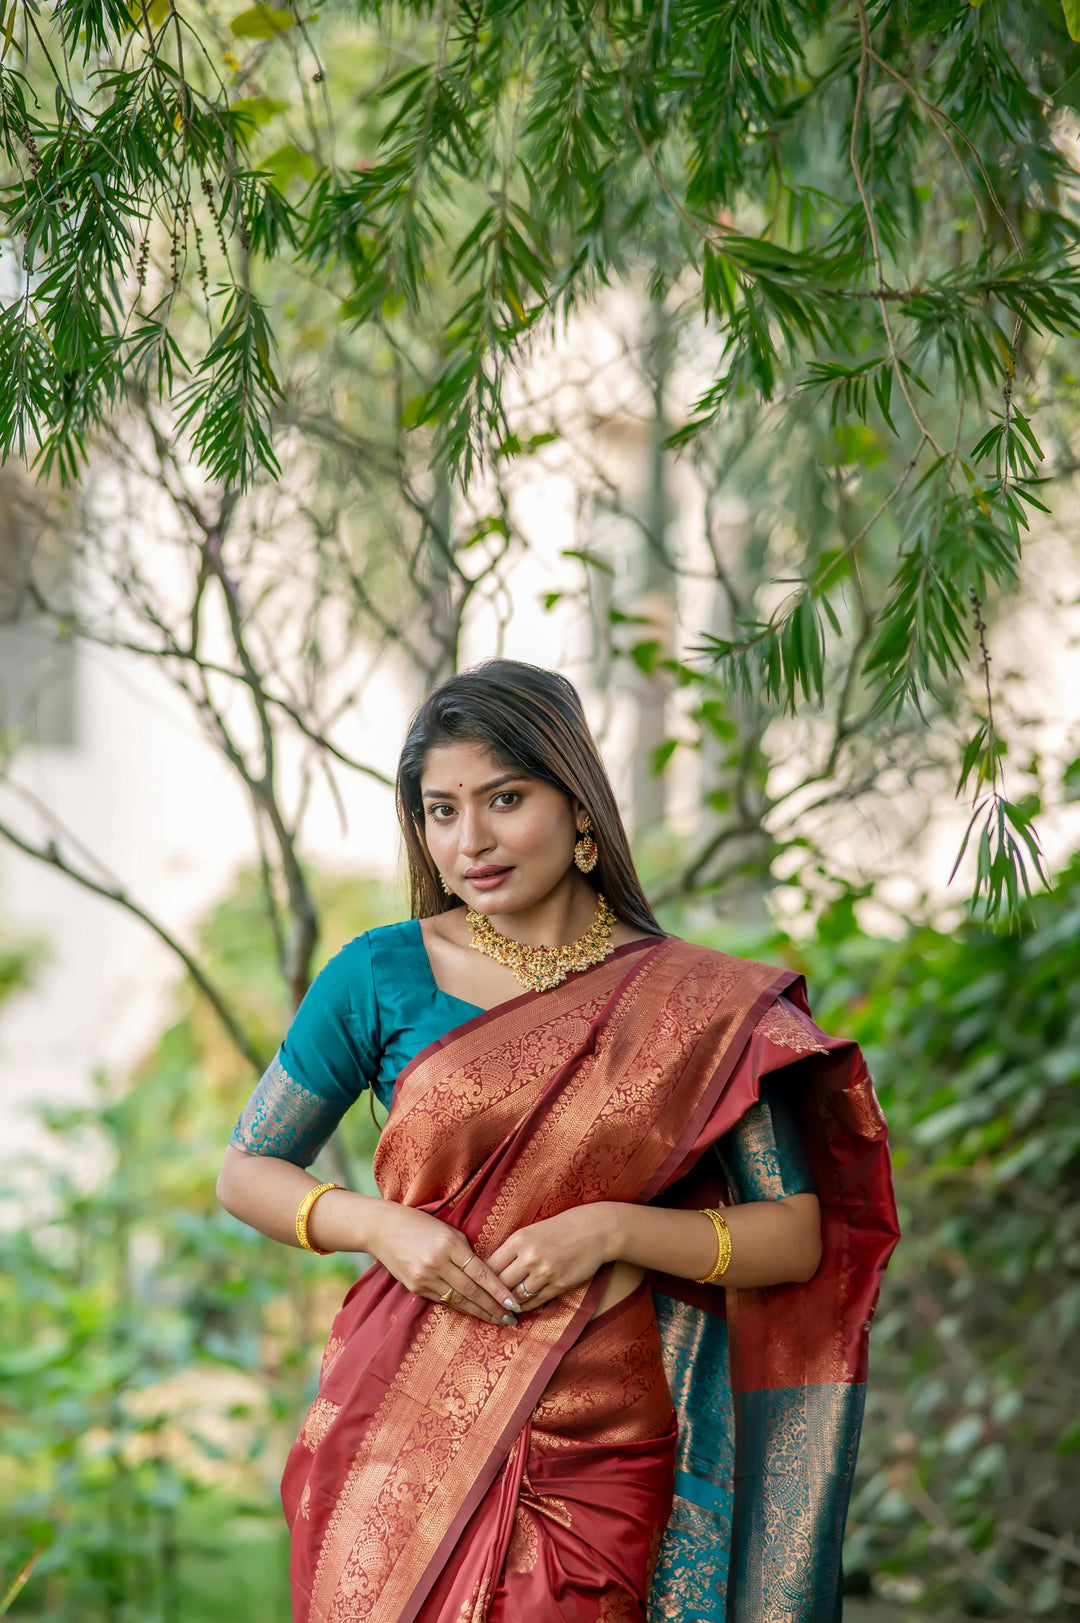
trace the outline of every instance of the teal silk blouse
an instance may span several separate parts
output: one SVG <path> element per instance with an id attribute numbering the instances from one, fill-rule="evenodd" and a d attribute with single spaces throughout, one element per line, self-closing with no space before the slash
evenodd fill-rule
<path id="1" fill-rule="evenodd" d="M 395 1079 L 416 1053 L 484 1011 L 443 991 L 436 984 L 418 920 L 411 919 L 365 932 L 345 945 L 316 976 L 297 1012 L 276 1055 L 251 1096 L 233 1131 L 231 1143 L 245 1153 L 279 1158 L 307 1167 L 316 1157 L 347 1110 L 369 1086 L 385 1108 L 391 1105 Z M 783 1084 L 765 1075 L 759 1102 L 718 1145 L 725 1171 L 742 1199 L 776 1198 L 816 1188 Z"/>

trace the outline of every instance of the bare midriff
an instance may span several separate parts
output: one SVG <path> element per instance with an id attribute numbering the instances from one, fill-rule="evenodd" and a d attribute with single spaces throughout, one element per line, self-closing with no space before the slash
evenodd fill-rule
<path id="1" fill-rule="evenodd" d="M 622 1261 L 616 1261 L 590 1321 L 620 1301 L 634 1290 L 644 1276 L 644 1269 L 637 1265 Z"/>

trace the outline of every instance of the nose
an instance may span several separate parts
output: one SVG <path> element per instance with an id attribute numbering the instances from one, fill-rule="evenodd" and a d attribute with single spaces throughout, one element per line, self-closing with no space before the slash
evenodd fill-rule
<path id="1" fill-rule="evenodd" d="M 475 860 L 491 850 L 495 843 L 481 808 L 466 806 L 463 810 L 459 827 L 459 849 L 462 855 L 471 860 Z"/>

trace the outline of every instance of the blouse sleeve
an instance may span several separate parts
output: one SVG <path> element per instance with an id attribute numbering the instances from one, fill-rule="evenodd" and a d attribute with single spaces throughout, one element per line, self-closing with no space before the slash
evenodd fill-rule
<path id="1" fill-rule="evenodd" d="M 816 1035 L 817 1027 L 785 998 L 781 998 L 760 1024 L 751 1041 L 751 1060 L 761 1077 L 759 1100 L 717 1144 L 717 1151 L 732 1193 L 738 1202 L 773 1200 L 817 1189 L 791 1099 L 791 1092 L 784 1080 L 784 1068 L 807 1054 L 824 1051 Z"/>
<path id="2" fill-rule="evenodd" d="M 237 1123 L 230 1142 L 245 1154 L 275 1157 L 306 1167 L 314 1160 L 349 1107 L 376 1076 L 381 1049 L 369 937 L 365 934 L 350 942 L 332 957 L 312 982 L 274 1058 L 257 1085 Z"/>

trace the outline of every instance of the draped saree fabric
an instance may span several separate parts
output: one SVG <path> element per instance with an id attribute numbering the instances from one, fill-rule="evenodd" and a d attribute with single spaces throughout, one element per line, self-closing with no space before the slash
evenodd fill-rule
<path id="1" fill-rule="evenodd" d="M 811 1158 L 823 1209 L 824 1261 L 810 1284 L 740 1292 L 657 1276 L 594 1318 L 609 1272 L 503 1328 L 416 1297 L 376 1263 L 353 1285 L 330 1331 L 318 1393 L 287 1463 L 281 1493 L 292 1532 L 292 1586 L 295 1623 L 633 1622 L 654 1619 L 829 1623 L 840 1607 L 840 1547 L 859 1433 L 868 1331 L 882 1271 L 897 1237 L 884 1124 L 857 1048 L 823 1036 L 808 1018 L 798 976 L 670 938 L 629 943 L 597 967 L 478 1015 L 421 1050 L 399 1075 L 373 1168 L 382 1196 L 436 1214 L 485 1257 L 520 1226 L 598 1200 L 691 1204 L 756 1198 L 782 1175 L 783 1144 L 743 1133 L 741 1155 L 722 1164 L 715 1146 L 758 1106 L 765 1056 L 790 1058 L 783 1073 Z"/>

